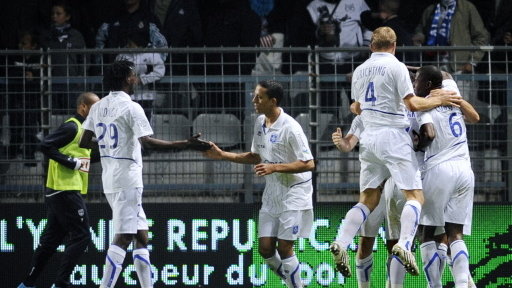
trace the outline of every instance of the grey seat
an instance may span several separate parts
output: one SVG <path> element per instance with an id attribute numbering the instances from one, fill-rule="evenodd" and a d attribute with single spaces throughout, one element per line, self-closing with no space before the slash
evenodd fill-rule
<path id="1" fill-rule="evenodd" d="M 241 144 L 241 122 L 234 114 L 215 114 L 205 113 L 197 116 L 193 122 L 193 134 L 200 133 L 202 134 L 201 138 L 214 142 L 220 147 L 225 148 L 232 148 Z"/>
<path id="2" fill-rule="evenodd" d="M 154 133 L 154 137 L 160 139 L 173 141 L 178 140 L 182 140 L 187 139 L 191 136 L 190 133 L 191 124 L 190 120 L 183 115 L 179 114 L 153 114 L 154 128 L 153 126 Z"/>

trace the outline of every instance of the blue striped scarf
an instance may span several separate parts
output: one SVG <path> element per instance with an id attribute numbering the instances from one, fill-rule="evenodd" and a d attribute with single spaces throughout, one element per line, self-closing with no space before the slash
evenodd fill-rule
<path id="1" fill-rule="evenodd" d="M 250 0 L 250 4 L 251 8 L 255 13 L 261 17 L 266 16 L 271 12 L 274 7 L 274 0 Z"/>
<path id="2" fill-rule="evenodd" d="M 442 19 L 442 23 L 440 23 L 441 9 L 441 3 L 437 4 L 432 21 L 431 25 L 430 30 L 426 44 L 429 46 L 447 46 L 449 45 L 448 41 L 449 37 L 450 26 L 453 14 L 455 13 L 456 1 L 450 1 L 449 5 L 448 5 L 445 17 Z"/>

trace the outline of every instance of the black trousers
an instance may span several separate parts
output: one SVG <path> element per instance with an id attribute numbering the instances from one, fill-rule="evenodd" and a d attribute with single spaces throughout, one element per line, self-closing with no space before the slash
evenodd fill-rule
<path id="1" fill-rule="evenodd" d="M 46 195 L 45 200 L 47 208 L 47 215 L 48 221 L 42 233 L 39 244 L 35 251 L 31 261 L 31 267 L 30 272 L 24 282 L 26 286 L 34 286 L 35 282 L 47 263 L 49 259 L 55 252 L 58 246 L 65 242 L 65 248 L 57 274 L 57 277 L 54 283 L 58 287 L 66 287 L 70 286 L 70 275 L 77 263 L 80 257 L 85 251 L 91 239 L 88 213 L 82 197 L 78 191 L 64 191 L 57 194 L 57 191 L 49 190 Z"/>

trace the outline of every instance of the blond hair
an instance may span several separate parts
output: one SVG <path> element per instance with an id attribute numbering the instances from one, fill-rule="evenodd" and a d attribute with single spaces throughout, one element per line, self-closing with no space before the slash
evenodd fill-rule
<path id="1" fill-rule="evenodd" d="M 372 33 L 371 41 L 370 45 L 373 50 L 379 51 L 388 49 L 392 47 L 396 41 L 397 38 L 395 33 L 393 29 L 389 27 L 385 26 L 384 27 L 380 27 L 374 30 L 373 35 Z"/>

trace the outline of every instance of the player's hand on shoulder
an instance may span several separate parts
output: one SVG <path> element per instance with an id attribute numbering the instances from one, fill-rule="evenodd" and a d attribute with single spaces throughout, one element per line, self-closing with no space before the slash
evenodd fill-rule
<path id="1" fill-rule="evenodd" d="M 430 96 L 433 97 L 439 97 L 441 100 L 441 105 L 444 106 L 451 106 L 460 107 L 460 105 L 463 100 L 461 96 L 456 94 L 458 92 L 441 89 L 430 90 Z"/>

